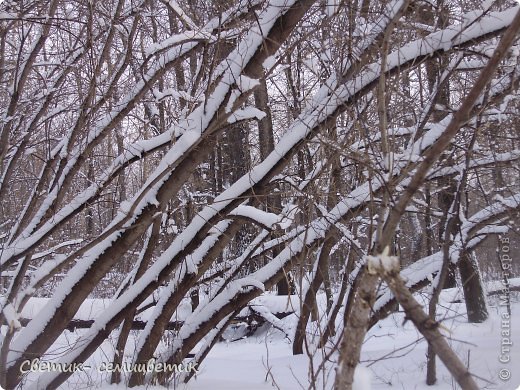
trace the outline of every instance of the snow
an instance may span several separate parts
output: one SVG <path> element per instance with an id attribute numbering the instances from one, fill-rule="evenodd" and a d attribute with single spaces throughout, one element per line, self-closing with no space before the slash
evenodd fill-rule
<path id="1" fill-rule="evenodd" d="M 172 357 L 183 347 L 183 343 L 202 326 L 203 326 L 214 313 L 220 312 L 222 308 L 230 303 L 237 293 L 244 289 L 254 288 L 264 292 L 264 285 L 256 279 L 250 277 L 246 277 L 233 281 L 229 282 L 222 292 L 217 295 L 210 301 L 203 305 L 198 306 L 196 310 L 185 320 L 179 331 L 177 336 L 172 344 L 168 349 L 162 359 L 163 362 L 167 362 Z"/>
<path id="2" fill-rule="evenodd" d="M 9 360 L 13 362 L 22 354 L 18 351 L 24 351 L 43 331 L 47 326 L 50 320 L 54 316 L 64 300 L 68 298 L 70 292 L 79 279 L 81 280 L 92 264 L 91 260 L 99 256 L 118 236 L 120 232 L 116 231 L 109 236 L 103 243 L 102 247 L 94 247 L 83 255 L 81 260 L 71 269 L 58 287 L 49 301 L 38 313 L 33 319 L 17 336 L 13 341 L 12 346 L 12 350 L 8 356 Z"/>
<path id="3" fill-rule="evenodd" d="M 337 11 L 339 6 L 339 1 L 335 0 L 327 0 L 326 5 L 326 15 L 330 17 L 330 16 L 334 15 Z"/>
<path id="4" fill-rule="evenodd" d="M 266 116 L 265 112 L 258 109 L 252 106 L 249 106 L 245 108 L 233 111 L 228 119 L 228 123 L 232 124 L 233 123 L 249 119 L 254 119 L 261 120 Z"/>
<path id="5" fill-rule="evenodd" d="M 172 46 L 183 44 L 190 42 L 196 42 L 202 40 L 211 40 L 216 39 L 211 33 L 205 30 L 199 30 L 197 27 L 197 31 L 187 31 L 180 34 L 173 35 L 166 40 L 158 44 L 153 44 L 149 46 L 145 52 L 146 55 L 149 56 L 153 55 L 160 51 Z"/>
<path id="6" fill-rule="evenodd" d="M 257 390 L 272 389 L 275 382 L 280 389 L 300 389 L 309 387 L 309 357 L 305 355 L 293 356 L 290 344 L 278 330 L 270 330 L 253 338 L 230 343 L 218 343 L 201 365 L 197 375 L 185 388 L 189 390 L 200 390 L 210 388 L 217 390 L 232 389 L 246 389 Z M 425 389 L 426 365 L 426 343 L 410 322 L 403 323 L 404 313 L 397 313 L 382 321 L 368 332 L 362 351 L 360 366 L 356 369 L 354 388 L 365 390 L 380 390 L 392 388 L 403 389 Z M 468 324 L 463 314 L 464 304 L 449 303 L 453 291 L 448 290 L 441 295 L 445 306 L 442 314 L 443 324 L 450 332 L 450 343 L 463 361 L 467 362 L 469 353 L 469 365 L 472 372 L 485 379 L 476 382 L 481 386 L 492 389 L 515 390 L 520 384 L 520 373 L 513 370 L 511 379 L 506 383 L 499 380 L 497 374 L 502 367 L 498 360 L 501 340 L 501 309 L 497 306 L 492 306 L 491 318 L 482 324 Z M 431 389 L 442 390 L 454 389 L 452 379 L 443 364 L 438 362 L 438 383 Z M 318 376 L 318 388 L 331 389 L 334 378 L 334 365 L 329 363 L 326 367 L 326 372 Z M 520 304 L 516 302 L 513 310 L 512 325 L 520 320 Z M 515 361 L 520 359 L 520 349 L 514 349 L 510 360 Z M 520 342 L 520 335 L 513 334 L 513 343 Z M 315 357 L 315 369 L 321 357 L 319 353 Z M 483 380 L 491 380 L 494 384 L 488 384 Z M 333 354 L 332 361 L 336 360 L 337 356 Z M 503 367 L 512 369 L 513 365 Z"/>
<path id="7" fill-rule="evenodd" d="M 265 70 L 267 71 L 271 71 L 271 70 L 276 64 L 278 60 L 275 55 L 273 55 L 268 57 L 264 60 L 264 61 L 262 65 Z"/>
<path id="8" fill-rule="evenodd" d="M 2 314 L 5 316 L 5 320 L 6 320 L 10 327 L 17 329 L 21 328 L 21 324 L 20 324 L 18 315 L 16 311 L 11 303 L 6 304 L 8 305 L 3 306 L 2 310 Z"/>
<path id="9" fill-rule="evenodd" d="M 110 305 L 112 301 L 111 299 L 99 299 L 87 298 L 81 305 L 73 319 L 76 320 L 94 320 L 100 316 Z M 28 300 L 21 313 L 17 318 L 21 318 L 30 319 L 35 317 L 41 309 L 43 307 L 50 301 L 50 298 L 34 297 Z M 191 306 L 186 299 L 179 307 L 177 312 L 172 315 L 171 320 L 184 320 L 191 312 Z M 149 308 L 139 314 L 138 319 L 142 321 L 148 321 L 153 315 L 153 309 Z M 158 297 L 151 297 L 143 303 L 147 304 Z"/>
<path id="10" fill-rule="evenodd" d="M 339 92 L 308 108 L 287 133 L 271 155 L 260 165 L 215 200 L 216 204 L 203 210 L 138 283 L 105 311 L 85 340 L 94 335 L 96 330 L 104 327 L 113 314 L 120 310 L 134 298 L 158 276 L 198 233 L 204 229 L 208 221 L 234 199 L 249 190 L 253 184 L 263 180 L 287 153 L 340 105 L 347 101 L 366 85 L 378 74 L 377 64 L 368 67 L 368 72 L 343 88 L 338 88 Z M 250 35 L 230 58 L 231 64 L 223 65 L 216 71 L 226 75 L 206 104 L 194 111 L 193 115 L 176 126 L 183 129 L 182 136 L 166 156 L 144 187 L 148 191 L 137 194 L 131 207 L 122 207 L 116 220 L 107 230 L 133 213 L 124 226 L 131 226 L 145 205 L 157 203 L 156 195 L 174 166 L 197 142 L 229 88 L 230 82 L 239 78 L 239 87 L 245 91 L 255 86 L 255 80 L 241 78 L 240 73 L 243 65 L 254 52 L 257 43 L 261 41 L 254 34 L 260 35 L 269 30 L 269 23 L 276 19 L 275 15 L 289 3 L 280 1 L 259 16 L 260 29 L 252 30 Z M 349 211 L 365 202 L 369 197 L 369 190 L 381 187 L 384 183 L 364 183 L 345 198 L 327 215 L 312 222 L 308 230 L 298 235 L 272 263 L 255 273 L 252 278 L 240 280 L 233 291 L 253 286 L 263 291 L 263 283 L 268 281 L 284 264 L 307 245 L 312 244 L 323 238 L 329 229 Z M 90 267 L 121 233 L 117 231 L 110 234 L 105 242 L 85 254 L 67 277 L 54 298 L 37 314 L 36 319 L 20 335 L 15 341 L 14 346 L 21 350 L 31 342 L 73 287 L 76 280 L 80 280 Z M 62 211 L 55 220 L 34 231 L 40 219 L 52 205 L 55 194 L 49 197 L 25 232 L 2 253 L 2 261 L 7 261 L 38 243 L 40 239 L 95 193 L 99 187 L 91 187 L 88 192 L 83 193 Z M 414 51 L 419 43 L 401 49 L 400 53 L 389 56 L 389 65 L 393 59 L 395 65 L 420 54 L 428 54 L 451 45 L 449 30 L 446 36 L 435 34 L 424 40 L 432 44 L 421 46 L 420 52 Z M 484 18 L 482 22 L 475 23 L 480 29 L 471 28 L 456 37 L 457 41 L 469 41 L 477 34 L 499 27 L 508 20 L 506 15 L 497 22 Z M 235 215 L 247 216 L 269 227 L 273 226 L 280 218 L 243 205 L 235 210 Z M 189 257 L 185 273 L 197 273 L 197 265 L 215 240 L 216 234 Z M 414 152 L 425 148 L 442 134 L 443 126 L 439 125 L 426 134 Z M 115 111 L 98 123 L 98 127 L 90 134 L 90 141 L 95 142 L 102 131 L 114 118 Z M 496 210 L 489 210 L 463 226 L 463 233 L 467 235 L 477 222 L 495 214 Z M 200 316 L 190 317 L 184 330 L 187 335 L 205 318 L 199 312 Z M 258 117 L 259 113 L 247 109 L 235 115 L 235 120 Z M 226 292 L 212 300 L 213 310 L 217 310 L 230 292 Z M 389 256 L 379 257 L 375 258 L 384 268 L 395 265 Z M 512 200 L 508 199 L 499 202 L 504 206 L 513 207 L 520 201 L 518 197 Z M 76 162 L 72 159 L 65 171 L 64 178 Z M 168 58 L 164 57 L 158 64 L 163 65 Z M 329 88 L 324 88 L 322 92 L 330 93 Z M 134 92 L 143 86 L 138 85 Z M 164 139 L 172 133 L 171 129 Z"/>
<path id="11" fill-rule="evenodd" d="M 76 285 L 105 251 L 116 241 L 123 230 L 113 230 L 119 223 L 124 222 L 124 228 L 131 227 L 146 206 L 157 203 L 156 194 L 172 173 L 173 169 L 187 152 L 196 144 L 223 102 L 234 81 L 239 79 L 243 89 L 252 88 L 255 84 L 253 80 L 240 78 L 242 70 L 252 57 L 280 15 L 287 11 L 294 1 L 276 0 L 258 15 L 258 25 L 251 29 L 233 52 L 217 68 L 216 73 L 222 73 L 223 77 L 205 103 L 197 108 L 176 127 L 182 128 L 182 135 L 167 153 L 147 180 L 140 191 L 133 197 L 132 210 L 120 210 L 110 225 L 105 228 L 106 238 L 98 245 L 87 251 L 67 275 L 55 293 L 53 298 L 23 330 L 13 342 L 15 351 L 23 351 L 40 335 L 52 318 L 56 315 L 56 311 Z M 136 96 L 146 85 L 146 81 L 152 81 L 159 69 L 179 56 L 178 51 L 169 50 L 134 88 L 127 96 L 120 108 L 111 112 L 101 120 L 89 134 L 87 142 L 94 143 L 103 134 L 103 129 L 110 125 L 116 116 L 126 109 L 133 107 L 132 96 Z M 36 220 L 31 223 L 23 236 L 28 237 L 32 243 L 37 242 L 38 235 L 30 237 L 33 229 L 57 197 L 57 191 L 77 161 L 77 157 L 69 160 L 63 174 L 55 188 L 52 196 L 47 197 L 38 211 Z M 1 256 L 4 263 L 19 250 L 18 254 L 27 249 L 28 245 L 17 243 L 3 252 Z M 96 321 L 91 330 L 92 334 L 106 328 L 106 322 Z M 125 297 L 117 302 L 123 304 L 128 304 L 130 296 L 140 292 L 135 290 L 130 293 L 122 295 Z M 163 261 L 158 261 L 159 266 L 169 264 L 171 258 L 166 250 Z M 11 352 L 11 360 L 20 356 L 20 352 Z M 186 229 L 188 235 L 193 234 L 198 230 Z M 71 155 L 80 156 L 79 150 L 73 150 Z M 173 244 L 174 251 L 179 249 L 177 240 Z M 157 276 L 149 272 L 148 275 L 157 281 Z M 200 219 L 195 218 L 195 226 L 199 225 Z M 150 278 L 140 278 L 150 283 Z M 181 241 L 181 248 L 188 243 Z M 110 318 L 112 314 L 107 314 L 105 321 Z M 206 225 L 204 220 L 202 226 Z M 262 283 L 255 281 L 251 283 Z"/>
<path id="12" fill-rule="evenodd" d="M 262 225 L 266 228 L 271 229 L 274 225 L 279 222 L 279 217 L 277 214 L 265 212 L 254 207 L 245 205 L 241 205 L 234 209 L 229 215 L 232 216 L 241 216 L 252 220 Z"/>
<path id="13" fill-rule="evenodd" d="M 354 382 L 351 390 L 371 390 L 372 374 L 370 370 L 360 365 L 358 365 L 355 370 L 354 375 Z"/>
<path id="14" fill-rule="evenodd" d="M 281 1 L 274 1 L 272 5 L 258 15 L 258 20 L 261 27 L 253 28 L 233 53 L 221 65 L 226 67 L 216 72 L 221 72 L 225 75 L 205 104 L 200 106 L 192 112 L 190 116 L 176 127 L 183 128 L 182 135 L 164 157 L 154 172 L 143 186 L 143 191 L 136 194 L 133 201 L 134 208 L 131 218 L 124 224 L 129 227 L 137 218 L 144 207 L 155 200 L 155 194 L 172 173 L 172 167 L 200 140 L 200 136 L 223 101 L 227 92 L 232 84 L 232 80 L 236 80 L 244 66 L 254 54 L 256 49 L 261 43 L 264 36 L 271 28 L 279 15 L 287 10 L 293 2 Z M 206 218 L 207 214 L 218 213 L 218 209 L 224 206 L 236 196 L 227 197 L 227 191 L 215 200 L 215 204 L 222 200 L 223 195 L 227 202 L 221 202 L 220 207 L 211 207 L 204 209 L 180 235 L 175 239 L 173 243 L 143 277 L 120 297 L 107 312 L 106 316 L 101 316 L 92 328 L 90 337 L 94 336 L 96 330 L 104 329 L 109 319 L 142 291 L 145 286 L 155 282 L 160 271 L 170 264 L 171 260 L 211 218 Z M 22 332 L 29 337 L 18 338 L 14 341 L 21 347 L 28 345 L 43 328 L 54 314 L 55 310 L 65 297 L 76 281 L 81 279 L 91 265 L 111 244 L 117 237 L 120 232 L 116 231 L 99 245 L 86 253 L 71 272 L 67 276 L 52 302 L 48 304 L 46 309 L 41 311 L 38 316 L 38 321 L 32 321 L 29 327 Z M 107 232 L 118 223 L 124 220 L 127 215 L 126 210 L 121 210 L 117 217 L 105 230 Z M 248 188 L 251 181 L 243 177 L 238 186 Z M 98 127 L 100 130 L 111 121 L 110 113 Z M 135 89 L 140 88 L 138 84 Z M 274 163 L 270 161 L 268 165 Z"/>
<path id="15" fill-rule="evenodd" d="M 197 368 L 198 372 L 186 386 L 179 384 L 175 388 L 190 390 L 204 390 L 209 388 L 217 390 L 240 389 L 263 390 L 272 389 L 275 383 L 280 389 L 295 390 L 309 387 L 310 375 L 310 359 L 307 354 L 292 356 L 292 346 L 285 333 L 277 329 L 265 326 L 252 337 L 232 342 L 218 342 L 207 357 Z M 477 382 L 482 388 L 501 390 L 516 390 L 520 384 L 520 372 L 514 370 L 515 362 L 520 361 L 520 349 L 515 347 L 520 343 L 520 334 L 514 331 L 520 320 L 520 304 L 518 296 L 512 295 L 511 338 L 513 346 L 510 352 L 510 363 L 499 362 L 505 309 L 498 298 L 489 298 L 490 318 L 482 324 L 467 324 L 464 303 L 453 303 L 462 296 L 459 289 L 442 290 L 439 317 L 444 328 L 448 329 L 449 342 L 464 363 L 469 365 L 470 371 L 478 375 Z M 363 346 L 360 364 L 356 370 L 354 388 L 380 390 L 392 388 L 403 389 L 425 389 L 426 361 L 426 343 L 410 321 L 404 322 L 404 313 L 398 312 L 381 321 L 368 332 Z M 109 359 L 113 341 L 108 341 L 101 350 L 84 364 L 93 366 L 88 372 L 74 374 L 61 388 L 65 390 L 78 388 L 88 383 L 89 388 L 121 390 L 127 386 L 102 384 L 101 380 L 108 380 L 96 368 Z M 331 389 L 333 384 L 337 354 L 333 353 L 321 372 L 316 375 L 317 388 Z M 58 351 L 68 350 L 86 330 L 78 330 L 74 332 L 66 332 L 51 349 Z M 282 301 L 289 298 L 264 293 L 257 300 L 262 302 L 264 310 L 273 313 L 275 308 L 284 308 Z M 438 383 L 431 389 L 440 390 L 453 390 L 453 381 L 443 364 L 438 362 Z M 81 311 L 87 316 L 90 307 L 90 319 L 108 303 L 103 300 L 91 300 Z M 277 321 L 276 325 L 289 330 L 297 316 L 293 315 Z M 498 380 L 498 372 L 506 368 L 512 373 L 508 382 Z M 316 372 L 323 357 L 321 349 L 313 357 L 313 367 Z M 427 294 L 414 294 L 421 304 L 427 305 Z M 30 373 L 27 379 L 29 383 L 38 379 L 39 373 Z M 502 286 L 500 281 L 488 283 L 488 289 Z M 147 386 L 136 389 L 165 389 L 159 386 Z M 324 294 L 318 294 L 318 303 L 324 305 Z M 520 279 L 510 279 L 511 285 L 520 285 Z M 213 329 L 208 335 L 208 340 L 215 335 Z M 196 351 L 205 347 L 203 341 Z M 38 299 L 28 307 L 38 305 Z M 314 336 L 309 326 L 309 337 Z M 292 295 L 291 300 L 298 298 Z"/>
<path id="16" fill-rule="evenodd" d="M 74 318 L 82 320 L 90 320 L 96 318 L 109 304 L 110 300 L 106 299 L 86 299 L 82 304 L 79 309 Z M 41 309 L 43 307 L 49 302 L 50 298 L 31 298 L 22 310 L 21 317 L 26 318 L 34 318 Z"/>
<path id="17" fill-rule="evenodd" d="M 247 183 L 256 182 L 300 140 L 308 135 L 309 131 L 329 114 L 333 112 L 337 106 L 345 102 L 365 85 L 373 81 L 376 77 L 378 64 L 372 64 L 363 75 L 339 89 L 333 96 L 328 95 L 335 84 L 332 79 L 327 81 L 327 85 L 317 95 L 310 108 L 305 110 L 300 118 L 284 138 L 277 146 L 275 152 L 270 155 L 258 170 L 252 172 L 251 179 Z M 434 50 L 444 49 L 447 41 L 453 44 L 459 44 L 470 41 L 478 35 L 505 27 L 511 22 L 515 10 L 519 7 L 514 7 L 506 11 L 497 13 L 492 13 L 470 27 L 460 34 L 460 26 L 454 26 L 416 41 L 389 55 L 388 60 L 388 67 L 394 67 L 420 55 L 432 54 Z M 50 205 L 50 201 L 43 204 L 36 218 L 23 235 L 23 239 L 18 240 L 4 250 L 0 256 L 2 264 L 8 263 L 11 258 L 21 253 L 37 243 L 56 223 L 38 230 L 38 234 L 31 234 L 34 227 Z M 173 148 L 167 156 L 157 171 L 162 172 L 165 167 L 170 167 L 172 160 L 176 160 L 196 139 L 188 140 L 182 136 L 186 142 L 185 148 Z M 250 39 L 246 39 L 245 47 L 238 47 L 236 60 L 241 63 L 249 58 L 252 52 Z M 274 18 L 271 11 L 265 14 L 265 31 Z M 226 78 L 223 84 L 230 83 L 231 79 L 236 79 L 237 68 L 233 67 L 231 71 L 231 78 Z M 111 113 L 98 128 L 102 129 L 115 116 Z M 192 123 L 203 126 L 202 121 L 186 119 L 186 124 Z M 181 54 L 173 52 L 169 54 L 171 60 Z M 74 164 L 75 159 L 71 159 L 66 171 Z M 140 82 L 133 91 L 137 91 L 143 87 Z M 252 40 L 257 31 L 253 31 L 250 35 Z M 151 180 L 155 180 L 159 174 L 152 175 Z M 216 95 L 222 95 L 223 91 L 216 91 Z M 216 102 L 208 102 L 209 106 L 214 106 Z M 154 70 L 146 78 L 151 78 Z M 92 134 L 100 134 L 99 129 Z M 244 185 L 243 180 L 239 180 L 240 185 Z M 457 38 L 453 43 L 450 38 Z M 60 217 L 64 214 L 58 213 Z M 246 49 L 246 53 L 241 52 Z M 186 130 L 190 128 L 189 124 Z"/>
<path id="18" fill-rule="evenodd" d="M 386 247 L 382 253 L 374 256 L 366 256 L 366 259 L 369 272 L 376 273 L 380 270 L 385 272 L 389 272 L 399 270 L 400 263 L 398 257 L 394 256 L 389 256 L 389 247 Z"/>

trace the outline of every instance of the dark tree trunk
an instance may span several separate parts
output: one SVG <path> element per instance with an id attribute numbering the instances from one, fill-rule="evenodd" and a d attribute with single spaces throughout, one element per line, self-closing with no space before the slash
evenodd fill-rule
<path id="1" fill-rule="evenodd" d="M 461 278 L 469 323 L 480 323 L 484 321 L 488 318 L 488 314 L 484 290 L 483 289 L 478 267 L 474 259 L 472 259 L 470 253 L 464 252 L 459 261 L 458 266 Z"/>
<path id="2" fill-rule="evenodd" d="M 255 89 L 254 96 L 256 106 L 266 114 L 262 119 L 257 121 L 259 134 L 259 138 L 260 156 L 262 160 L 266 158 L 270 152 L 274 150 L 274 139 L 272 117 L 271 111 L 269 107 L 267 86 L 265 78 L 260 78 L 260 85 Z M 282 210 L 281 201 L 281 196 L 278 194 L 274 194 L 266 198 L 266 210 L 270 212 L 278 213 Z M 277 284 L 277 295 L 291 295 L 293 292 L 293 287 L 291 286 L 290 275 L 288 273 L 288 277 L 280 279 L 280 280 Z M 273 251 L 273 257 L 277 256 L 279 252 L 277 249 Z"/>

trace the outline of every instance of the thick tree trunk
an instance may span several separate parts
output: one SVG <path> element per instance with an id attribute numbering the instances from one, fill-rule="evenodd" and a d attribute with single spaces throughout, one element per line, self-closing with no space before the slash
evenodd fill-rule
<path id="1" fill-rule="evenodd" d="M 469 323 L 480 323 L 485 321 L 488 317 L 488 313 L 485 296 L 479 270 L 476 261 L 472 258 L 471 254 L 465 251 L 461 256 L 458 264 L 465 300 L 465 302 Z"/>

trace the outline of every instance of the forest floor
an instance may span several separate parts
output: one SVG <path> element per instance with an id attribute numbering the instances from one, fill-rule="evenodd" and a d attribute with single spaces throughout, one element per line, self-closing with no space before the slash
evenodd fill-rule
<path id="1" fill-rule="evenodd" d="M 251 390 L 282 389 L 330 389 L 333 385 L 335 355 L 318 376 L 314 388 L 308 372 L 316 372 L 322 359 L 320 352 L 314 356 L 312 368 L 308 355 L 293 356 L 291 343 L 278 331 L 272 330 L 260 336 L 231 343 L 218 343 L 200 367 L 200 373 L 186 388 L 190 390 L 217 389 L 222 390 L 247 389 Z M 506 307 L 501 305 L 498 296 L 489 300 L 489 319 L 482 324 L 471 324 L 467 322 L 464 303 L 453 303 L 459 294 L 454 290 L 443 291 L 439 313 L 444 331 L 454 349 L 473 374 L 478 377 L 477 382 L 481 389 L 520 390 L 520 301 L 518 295 L 513 297 L 512 314 L 509 321 L 503 321 L 503 316 L 507 311 Z M 404 313 L 395 313 L 379 323 L 369 331 L 362 351 L 360 380 L 356 390 L 403 389 L 426 389 L 445 390 L 458 388 L 445 366 L 438 359 L 437 366 L 437 385 L 426 386 L 426 358 L 427 344 L 410 321 L 404 322 Z M 502 355 L 503 362 L 509 358 L 509 363 L 501 363 L 501 346 L 508 347 L 508 338 L 513 342 L 509 352 Z M 500 380 L 500 375 L 507 377 L 509 372 L 511 376 L 508 380 Z M 502 336 L 503 330 L 505 336 L 509 331 L 510 337 Z"/>
<path id="2" fill-rule="evenodd" d="M 226 332 L 225 337 L 230 341 L 217 343 L 198 369 L 197 375 L 187 385 L 171 384 L 170 389 L 204 390 L 331 389 L 334 381 L 336 354 L 332 354 L 323 366 L 323 349 L 314 349 L 315 353 L 309 353 L 297 356 L 292 356 L 292 345 L 284 333 L 264 324 L 252 337 L 242 338 L 240 326 Z M 507 320 L 507 309 L 497 295 L 489 298 L 489 319 L 480 324 L 471 324 L 466 321 L 465 307 L 458 289 L 442 291 L 438 315 L 442 322 L 442 333 L 448 337 L 450 344 L 475 376 L 481 389 L 520 390 L 520 296 L 517 292 L 512 295 L 512 316 Z M 437 385 L 426 386 L 426 358 L 427 344 L 410 321 L 404 321 L 404 313 L 398 312 L 381 321 L 369 331 L 363 347 L 360 368 L 356 373 L 357 390 L 402 389 L 420 389 L 445 390 L 458 388 L 443 363 L 437 360 Z M 107 381 L 108 375 L 97 370 L 74 374 L 62 388 L 73 389 L 107 388 L 113 390 L 126 388 L 125 386 L 101 385 Z M 84 330 L 65 333 L 54 346 L 57 355 L 74 345 L 75 340 Z M 86 363 L 94 367 L 107 360 L 115 340 L 108 340 L 101 351 L 94 356 Z M 287 297 L 262 296 L 262 303 L 276 313 L 282 305 L 287 305 Z M 90 311 L 83 307 L 80 317 L 94 318 L 97 307 L 106 305 L 107 300 L 91 300 Z M 280 323 L 289 334 L 297 319 L 295 314 L 282 319 Z M 40 299 L 34 299 L 24 312 L 31 316 L 31 311 L 41 304 Z M 427 293 L 415 295 L 427 306 Z M 28 383 L 38 378 L 32 372 L 27 378 Z M 163 388 L 158 386 L 141 387 L 152 390 Z M 308 335 L 311 340 L 313 332 L 311 328 Z M 313 350 L 312 344 L 307 348 Z"/>

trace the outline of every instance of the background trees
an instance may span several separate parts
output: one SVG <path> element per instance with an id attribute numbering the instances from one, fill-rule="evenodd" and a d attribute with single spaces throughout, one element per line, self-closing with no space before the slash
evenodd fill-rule
<path id="1" fill-rule="evenodd" d="M 112 302 L 73 349 L 62 356 L 64 362 L 84 362 L 111 333 L 118 337 L 113 360 L 122 361 L 133 319 L 154 293 L 153 314 L 138 339 L 131 361 L 140 362 L 159 355 L 162 362 L 181 362 L 203 338 L 207 347 L 197 351 L 195 359 L 200 362 L 231 320 L 250 300 L 275 287 L 287 293 L 295 287 L 301 299 L 293 351 L 302 354 L 309 320 L 321 327 L 321 346 L 336 342 L 351 317 L 367 254 L 380 254 L 386 247 L 399 258 L 407 285 L 413 292 L 431 283 L 440 288 L 450 271 L 464 287 L 470 321 L 482 321 L 486 316 L 479 268 L 498 261 L 485 250 L 493 237 L 515 228 L 507 222 L 516 219 L 520 199 L 518 177 L 518 47 L 509 49 L 447 146 L 426 173 L 395 222 L 398 229 L 386 236 L 385 222 L 409 187 L 411 178 L 445 132 L 518 11 L 515 2 L 488 2 L 482 6 L 469 1 L 419 2 L 390 2 L 238 1 L 208 3 L 169 1 L 60 2 L 58 1 L 3 2 L 0 20 L 0 107 L 0 217 L 3 337 L 0 359 L 2 385 L 11 389 L 24 381 L 19 369 L 24 359 L 44 356 L 88 296 L 112 297 Z M 165 347 L 160 342 L 171 316 L 189 297 L 194 311 L 183 323 L 172 346 Z M 367 311 L 372 324 L 395 309 L 395 301 L 384 286 L 374 293 Z M 31 296 L 51 296 L 48 304 L 23 328 L 18 315 Z M 67 372 L 41 376 L 39 386 L 54 388 L 67 378 Z M 327 308 L 318 308 L 313 297 L 323 288 L 329 297 Z M 129 387 L 151 380 L 136 372 L 128 380 Z M 435 301 L 429 315 L 435 321 Z"/>

